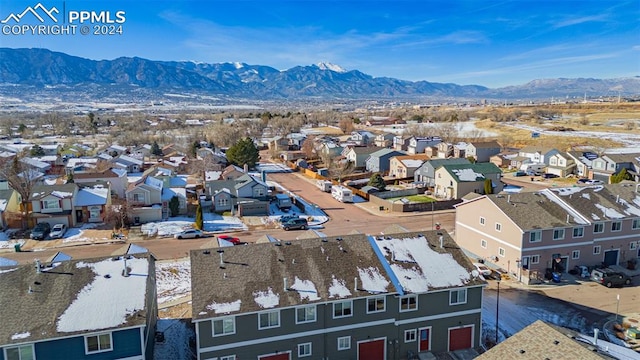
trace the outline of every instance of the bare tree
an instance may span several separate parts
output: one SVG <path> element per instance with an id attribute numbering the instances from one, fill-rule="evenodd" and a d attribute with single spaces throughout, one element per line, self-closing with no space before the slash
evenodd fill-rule
<path id="1" fill-rule="evenodd" d="M 28 219 L 30 215 L 28 205 L 32 190 L 38 180 L 38 176 L 40 173 L 35 169 L 22 161 L 21 160 L 26 157 L 25 152 L 17 154 L 13 157 L 6 160 L 2 160 L 0 164 L 0 177 L 6 179 L 10 187 L 20 195 L 20 203 L 22 215 L 22 228 L 27 229 Z"/>

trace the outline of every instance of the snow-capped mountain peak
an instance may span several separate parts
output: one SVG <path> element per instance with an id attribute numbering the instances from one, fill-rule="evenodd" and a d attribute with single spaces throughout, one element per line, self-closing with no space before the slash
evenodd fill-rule
<path id="1" fill-rule="evenodd" d="M 322 70 L 329 70 L 340 73 L 345 73 L 348 71 L 347 70 L 338 65 L 330 63 L 321 62 L 315 65 Z"/>
<path id="2" fill-rule="evenodd" d="M 240 69 L 244 67 L 244 63 L 238 62 L 234 62 L 233 65 L 234 65 L 236 69 Z"/>

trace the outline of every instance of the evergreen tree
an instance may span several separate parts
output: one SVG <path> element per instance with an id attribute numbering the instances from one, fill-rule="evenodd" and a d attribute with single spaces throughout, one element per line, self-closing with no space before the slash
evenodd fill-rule
<path id="1" fill-rule="evenodd" d="M 485 179 L 484 184 L 484 193 L 487 194 L 492 194 L 493 192 L 493 188 L 491 179 Z"/>
<path id="2" fill-rule="evenodd" d="M 34 157 L 40 157 L 45 155 L 45 151 L 44 150 L 40 145 L 36 144 L 31 148 L 30 153 L 30 155 Z"/>
<path id="3" fill-rule="evenodd" d="M 371 175 L 371 177 L 367 185 L 372 186 L 376 188 L 380 191 L 385 191 L 386 187 L 385 181 L 384 180 L 382 176 L 378 173 Z"/>
<path id="4" fill-rule="evenodd" d="M 616 174 L 613 174 L 610 179 L 610 182 L 613 184 L 619 183 L 623 181 L 624 180 L 632 180 L 632 176 L 628 173 L 626 168 L 622 168 L 621 171 Z"/>
<path id="5" fill-rule="evenodd" d="M 228 149 L 226 153 L 227 159 L 230 163 L 240 167 L 242 167 L 246 164 L 249 168 L 253 168 L 259 159 L 259 152 L 254 143 L 252 139 L 247 137 L 242 139 Z"/>
<path id="6" fill-rule="evenodd" d="M 152 155 L 158 156 L 162 156 L 163 154 L 163 152 L 156 141 L 155 140 L 151 146 L 151 147 L 150 151 Z"/>
<path id="7" fill-rule="evenodd" d="M 74 183 L 74 178 L 73 173 L 69 173 L 67 176 L 66 184 L 67 183 Z"/>
<path id="8" fill-rule="evenodd" d="M 200 204 L 199 203 L 196 209 L 195 226 L 196 229 L 203 230 L 203 212 L 202 208 Z"/>
<path id="9" fill-rule="evenodd" d="M 179 207 L 180 203 L 178 198 L 177 196 L 173 196 L 170 200 L 168 204 L 168 206 L 171 212 L 171 216 L 173 217 L 178 216 L 179 212 Z"/>

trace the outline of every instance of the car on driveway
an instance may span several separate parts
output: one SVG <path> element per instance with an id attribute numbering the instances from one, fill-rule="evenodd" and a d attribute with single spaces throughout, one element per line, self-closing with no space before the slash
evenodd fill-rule
<path id="1" fill-rule="evenodd" d="M 67 230 L 67 226 L 64 224 L 59 223 L 61 224 L 56 224 L 52 227 L 49 235 L 51 239 L 56 239 L 63 238 Z"/>
<path id="2" fill-rule="evenodd" d="M 485 277 L 490 276 L 493 274 L 493 271 L 484 264 L 480 263 L 473 263 L 473 264 L 479 273 Z"/>
<path id="3" fill-rule="evenodd" d="M 512 175 L 515 177 L 520 177 L 525 176 L 528 174 L 524 171 L 517 171 Z"/>
<path id="4" fill-rule="evenodd" d="M 590 179 L 585 178 L 581 178 L 576 181 L 577 184 L 586 184 Z"/>
<path id="5" fill-rule="evenodd" d="M 292 219 L 282 223 L 282 228 L 286 231 L 299 229 L 302 230 L 306 230 L 308 227 L 308 223 L 307 219 L 303 218 L 299 218 L 295 219 Z"/>
<path id="6" fill-rule="evenodd" d="M 559 176 L 555 174 L 547 173 L 546 173 L 541 176 L 545 179 L 547 179 L 558 178 Z"/>
<path id="7" fill-rule="evenodd" d="M 608 268 L 600 268 L 592 270 L 591 275 L 591 280 L 592 280 L 610 288 L 615 286 L 619 286 L 630 285 L 632 281 L 630 277 L 622 272 L 618 272 Z"/>
<path id="8" fill-rule="evenodd" d="M 300 216 L 293 214 L 295 215 L 283 215 L 279 218 L 279 222 L 281 223 L 284 223 L 291 220 L 298 219 L 299 217 Z"/>
<path id="9" fill-rule="evenodd" d="M 239 238 L 228 235 L 219 235 L 218 238 L 220 240 L 228 241 L 234 245 L 240 245 L 245 244 Z"/>
<path id="10" fill-rule="evenodd" d="M 585 181 L 586 186 L 587 185 L 600 185 L 604 184 L 604 182 L 600 180 L 592 179 Z"/>
<path id="11" fill-rule="evenodd" d="M 48 223 L 38 223 L 32 230 L 30 236 L 31 239 L 38 240 L 42 240 L 46 239 L 49 234 L 51 230 L 50 224 Z"/>
<path id="12" fill-rule="evenodd" d="M 205 236 L 203 232 L 201 230 L 195 229 L 187 229 L 175 234 L 174 233 L 174 238 L 179 239 L 183 239 L 200 238 Z"/>

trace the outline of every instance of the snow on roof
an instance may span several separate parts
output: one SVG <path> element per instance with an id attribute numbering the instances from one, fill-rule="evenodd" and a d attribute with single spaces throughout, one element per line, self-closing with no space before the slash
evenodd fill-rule
<path id="1" fill-rule="evenodd" d="M 375 242 L 382 253 L 391 253 L 392 259 L 391 268 L 405 291 L 415 293 L 425 292 L 431 289 L 464 285 L 471 280 L 469 271 L 457 262 L 449 252 L 439 252 L 432 249 L 424 236 L 407 238 L 393 238 Z M 417 266 L 406 266 L 407 263 L 413 263 Z"/>
<path id="2" fill-rule="evenodd" d="M 57 191 L 53 191 L 52 190 L 51 195 L 61 198 L 64 198 L 71 197 L 73 194 L 69 192 L 58 191 L 56 190 Z"/>
<path id="3" fill-rule="evenodd" d="M 370 267 L 365 269 L 358 268 L 359 276 L 361 280 L 362 284 L 359 288 L 370 293 L 385 293 L 390 283 L 378 270 L 377 268 Z"/>
<path id="4" fill-rule="evenodd" d="M 8 203 L 6 199 L 0 199 L 0 211 L 5 211 L 6 209 L 6 207 Z"/>
<path id="5" fill-rule="evenodd" d="M 255 302 L 262 308 L 272 308 L 278 306 L 279 302 L 279 294 L 274 294 L 270 286 L 267 291 L 257 291 L 253 292 Z"/>
<path id="6" fill-rule="evenodd" d="M 617 211 L 617 210 L 612 208 L 608 208 L 600 204 L 595 203 L 594 206 L 602 211 L 605 218 L 616 219 L 621 219 L 626 217 L 622 214 Z"/>
<path id="7" fill-rule="evenodd" d="M 66 165 L 68 168 L 72 168 L 80 165 L 87 164 L 95 164 L 99 161 L 98 160 L 97 158 L 69 158 Z"/>
<path id="8" fill-rule="evenodd" d="M 188 180 L 188 176 L 186 175 L 178 175 L 171 178 L 170 178 L 169 182 L 169 186 L 172 187 L 185 187 L 187 184 Z"/>
<path id="9" fill-rule="evenodd" d="M 122 276 L 123 262 L 109 259 L 93 263 L 80 262 L 76 264 L 77 268 L 87 267 L 92 269 L 96 277 L 78 293 L 77 297 L 57 320 L 57 332 L 70 332 L 90 330 L 97 330 L 116 327 L 126 322 L 128 316 L 145 308 L 145 298 L 147 286 L 149 264 L 147 258 L 133 258 L 126 260 L 126 264 L 130 271 L 131 276 Z"/>
<path id="10" fill-rule="evenodd" d="M 162 189 L 163 185 L 163 184 L 162 180 L 149 176 L 147 176 L 144 182 L 145 184 L 157 189 Z"/>
<path id="11" fill-rule="evenodd" d="M 633 205 L 621 198 L 619 199 L 619 203 L 625 206 L 624 212 L 629 215 L 633 215 L 640 216 L 640 196 L 636 196 L 632 201 L 636 206 Z"/>
<path id="12" fill-rule="evenodd" d="M 217 314 L 227 314 L 235 311 L 239 311 L 241 306 L 241 300 L 238 300 L 233 302 L 227 303 L 215 303 L 215 302 L 209 305 L 207 305 L 206 309 L 208 310 L 212 310 Z"/>
<path id="13" fill-rule="evenodd" d="M 31 333 L 29 332 L 24 332 L 22 333 L 18 333 L 14 334 L 11 336 L 11 340 L 14 340 L 23 339 L 27 338 L 31 336 Z"/>
<path id="14" fill-rule="evenodd" d="M 329 298 L 344 298 L 352 295 L 351 294 L 351 293 L 347 287 L 345 281 L 340 279 L 340 280 L 336 278 L 333 274 L 332 277 L 332 282 L 329 288 Z"/>
<path id="15" fill-rule="evenodd" d="M 94 187 L 90 187 L 82 188 L 78 191 L 76 198 L 76 206 L 84 206 L 99 205 L 103 205 L 107 203 L 107 199 L 109 195 L 109 191 L 108 188 L 98 186 Z"/>
<path id="16" fill-rule="evenodd" d="M 412 159 L 406 159 L 401 161 L 406 167 L 411 168 L 416 168 L 421 166 L 424 162 L 424 160 Z"/>
<path id="17" fill-rule="evenodd" d="M 205 174 L 205 181 L 208 181 L 219 180 L 221 176 L 222 172 L 223 171 L 206 171 Z"/>
<path id="18" fill-rule="evenodd" d="M 289 288 L 297 291 L 300 295 L 301 300 L 308 299 L 309 301 L 320 300 L 315 285 L 309 280 L 303 280 L 295 276 L 294 284 Z"/>
<path id="19" fill-rule="evenodd" d="M 588 224 L 591 222 L 586 218 L 584 217 L 572 207 L 565 202 L 557 196 L 554 192 L 549 189 L 545 189 L 539 192 L 548 198 L 548 199 L 556 204 L 566 211 L 568 215 L 570 215 L 576 223 L 581 224 Z"/>
<path id="20" fill-rule="evenodd" d="M 186 189 L 184 188 L 177 188 L 174 187 L 170 188 L 164 188 L 161 197 L 162 200 L 166 200 L 169 201 L 174 196 L 185 198 L 186 198 Z"/>
<path id="21" fill-rule="evenodd" d="M 467 168 L 465 169 L 452 169 L 451 171 L 458 177 L 460 181 L 477 181 L 478 178 L 484 178 L 484 175 L 481 173 L 476 173 L 473 169 Z"/>

